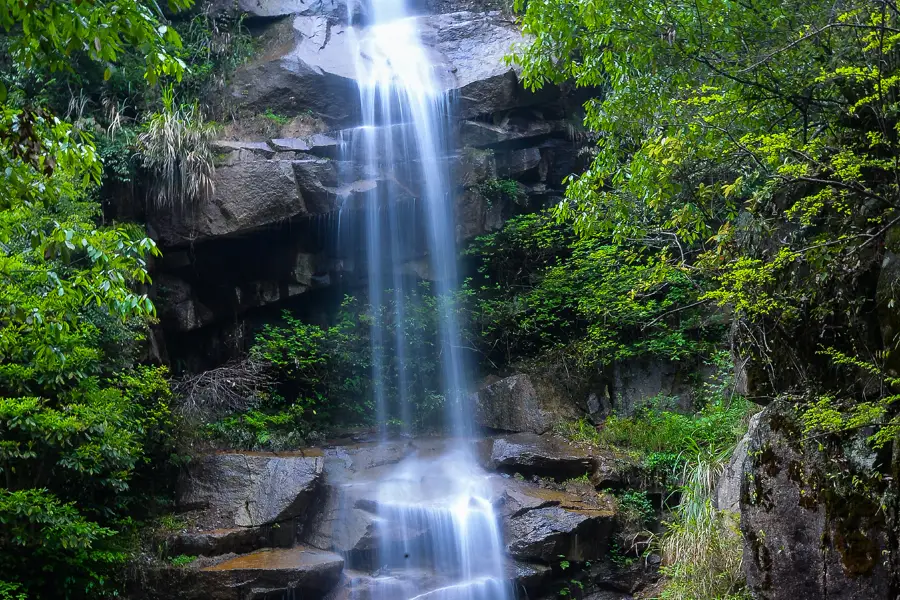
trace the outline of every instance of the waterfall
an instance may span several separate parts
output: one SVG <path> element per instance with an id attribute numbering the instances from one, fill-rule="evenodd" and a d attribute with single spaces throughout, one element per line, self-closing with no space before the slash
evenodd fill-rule
<path id="1" fill-rule="evenodd" d="M 379 184 L 365 188 L 363 213 L 365 241 L 358 250 L 365 255 L 372 320 L 374 401 L 382 442 L 388 438 L 390 420 L 399 418 L 405 434 L 409 434 L 415 389 L 409 388 L 415 374 L 417 353 L 397 325 L 389 335 L 385 320 L 402 323 L 416 302 L 416 278 L 405 268 L 408 262 L 426 253 L 434 292 L 440 297 L 452 294 L 458 282 L 449 139 L 452 106 L 419 35 L 416 19 L 409 16 L 403 0 L 372 0 L 368 25 L 352 29 L 363 125 L 344 133 L 342 143 L 345 184 L 375 178 Z M 378 517 L 378 546 L 374 560 L 376 585 L 364 594 L 377 600 L 504 600 L 513 597 L 505 576 L 502 537 L 491 501 L 487 475 L 477 467 L 470 451 L 471 420 L 465 404 L 466 381 L 457 318 L 448 302 L 438 302 L 442 390 L 449 450 L 440 456 L 406 458 L 377 483 L 372 493 Z M 389 394 L 387 378 L 394 365 L 396 394 Z M 431 574 L 423 578 L 408 576 L 418 570 Z"/>

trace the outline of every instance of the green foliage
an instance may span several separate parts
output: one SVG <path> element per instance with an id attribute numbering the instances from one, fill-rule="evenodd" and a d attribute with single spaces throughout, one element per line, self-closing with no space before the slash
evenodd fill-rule
<path id="1" fill-rule="evenodd" d="M 621 516 L 627 521 L 635 524 L 639 527 L 645 527 L 655 518 L 656 513 L 646 491 L 640 490 L 626 490 L 616 497 L 617 507 Z"/>
<path id="2" fill-rule="evenodd" d="M 840 3 L 799 0 L 754 2 L 594 0 L 529 0 L 516 3 L 529 41 L 510 58 L 523 65 L 523 81 L 532 88 L 573 79 L 577 86 L 602 88 L 604 92 L 587 103 L 586 126 L 599 134 L 592 164 L 585 174 L 572 178 L 556 214 L 586 236 L 604 235 L 621 244 L 634 241 L 667 249 L 666 269 L 687 269 L 706 282 L 698 298 L 724 307 L 735 317 L 734 342 L 746 360 L 754 395 L 771 399 L 785 393 L 817 404 L 811 418 L 826 429 L 836 427 L 836 415 L 826 410 L 833 404 L 854 423 L 889 423 L 898 411 L 890 386 L 882 387 L 873 401 L 868 375 L 858 375 L 848 389 L 845 369 L 835 369 L 829 352 L 896 369 L 900 337 L 885 325 L 896 313 L 896 286 L 877 299 L 874 282 L 882 268 L 883 244 L 900 222 L 898 162 L 900 107 L 895 100 L 900 84 L 897 28 L 900 12 L 896 4 L 861 0 Z M 882 311 L 877 320 L 871 317 L 876 300 Z"/>
<path id="3" fill-rule="evenodd" d="M 685 471 L 679 506 L 675 509 L 674 520 L 668 523 L 661 542 L 665 564 L 662 571 L 669 579 L 660 599 L 668 600 L 693 600 L 697 598 L 716 598 L 724 600 L 739 600 L 750 599 L 745 589 L 742 568 L 743 542 L 737 527 L 735 515 L 717 510 L 712 506 L 716 485 L 732 452 L 730 448 L 715 454 L 705 450 L 692 457 Z"/>
<path id="4" fill-rule="evenodd" d="M 215 438 L 234 447 L 249 448 L 287 448 L 300 445 L 304 436 L 318 428 L 341 424 L 369 424 L 375 419 L 374 388 L 372 380 L 373 352 L 378 352 L 387 359 L 383 381 L 389 421 L 410 429 L 425 430 L 439 425 L 444 399 L 438 392 L 439 360 L 437 352 L 439 299 L 432 294 L 426 283 L 403 299 L 402 321 L 397 319 L 396 297 L 389 291 L 390 300 L 376 313 L 370 305 L 360 304 L 354 297 L 346 297 L 333 323 L 327 327 L 308 324 L 285 311 L 280 324 L 267 324 L 258 332 L 249 358 L 261 366 L 271 382 L 249 410 L 230 415 L 207 426 L 207 432 Z M 402 344 L 406 356 L 416 356 L 416 360 L 403 362 L 398 357 L 398 344 Z M 411 413 L 406 415 L 403 399 L 409 399 L 413 406 Z M 383 327 L 381 335 L 373 336 L 374 327 Z"/>
<path id="5" fill-rule="evenodd" d="M 181 209 L 209 198 L 213 194 L 214 157 L 211 146 L 216 130 L 216 125 L 205 121 L 197 104 L 175 106 L 171 89 L 163 93 L 163 110 L 147 116 L 138 140 L 138 146 L 142 164 L 152 175 L 151 201 L 156 208 L 170 210 Z"/>
<path id="6" fill-rule="evenodd" d="M 602 441 L 616 447 L 637 450 L 650 456 L 655 456 L 653 465 L 658 466 L 661 462 L 676 463 L 671 457 L 700 448 L 715 451 L 734 445 L 745 429 L 750 406 L 746 400 L 737 397 L 730 399 L 720 399 L 709 404 L 696 414 L 686 414 L 665 410 L 660 410 L 651 404 L 629 417 L 610 416 L 600 434 Z"/>
<path id="7" fill-rule="evenodd" d="M 654 355 L 682 361 L 706 353 L 723 333 L 722 324 L 710 320 L 700 307 L 696 283 L 687 271 L 665 268 L 664 254 L 638 246 L 615 244 L 600 236 L 576 237 L 570 225 L 560 224 L 547 212 L 512 218 L 501 231 L 478 239 L 466 252 L 479 262 L 479 278 L 467 282 L 464 292 L 470 305 L 473 334 L 480 350 L 497 363 L 549 353 L 570 360 L 576 368 L 591 368 L 628 357 Z"/>
<path id="8" fill-rule="evenodd" d="M 230 448 L 263 449 L 279 450 L 296 448 L 304 444 L 304 435 L 310 428 L 308 419 L 304 419 L 304 407 L 295 404 L 284 410 L 275 409 L 272 413 L 255 408 L 249 409 L 242 413 L 233 414 L 207 425 L 207 433 L 212 437 L 223 442 Z"/>
<path id="9" fill-rule="evenodd" d="M 0 301 L 0 528 L 0 598 L 95 598 L 115 595 L 127 542 L 120 533 L 131 525 L 122 517 L 141 492 L 134 486 L 152 469 L 148 463 L 169 452 L 173 424 L 163 371 L 136 366 L 140 342 L 156 311 L 143 289 L 149 282 L 148 259 L 160 253 L 139 227 L 123 225 L 101 226 L 99 207 L 87 201 L 100 181 L 101 165 L 82 103 L 70 102 L 70 122 L 54 113 L 53 96 L 58 86 L 47 74 L 56 71 L 61 79 L 77 76 L 76 65 L 89 64 L 109 78 L 117 60 L 129 55 L 141 58 L 143 79 L 152 83 L 161 77 L 180 78 L 185 65 L 176 57 L 181 39 L 161 21 L 160 9 L 128 0 L 75 3 L 23 3 L 0 1 L 0 25 L 4 29 L 0 105 Z M 169 3 L 172 9 L 185 8 L 189 3 L 178 0 Z M 43 87 L 49 92 L 31 95 L 30 90 Z"/>
<path id="10" fill-rule="evenodd" d="M 275 124 L 279 126 L 283 126 L 290 122 L 290 118 L 286 116 L 273 112 L 271 108 L 267 108 L 262 116 Z"/>
<path id="11" fill-rule="evenodd" d="M 112 568 L 121 567 L 126 555 L 110 546 L 110 540 L 115 534 L 114 530 L 101 526 L 82 515 L 73 503 L 63 503 L 47 490 L 35 489 L 15 491 L 0 488 L 0 549 L 0 565 L 6 577 L 14 578 L 14 583 L 5 583 L 7 589 L 27 594 L 32 597 L 45 597 L 50 593 L 70 597 L 78 597 L 84 594 L 93 597 L 101 597 L 112 590 L 113 581 L 108 578 Z"/>
<path id="12" fill-rule="evenodd" d="M 184 555 L 182 554 L 169 559 L 170 564 L 174 566 L 179 567 L 185 566 L 191 563 L 196 560 L 197 556 Z"/>
<path id="13" fill-rule="evenodd" d="M 515 202 L 520 198 L 521 194 L 518 184 L 515 180 L 507 179 L 492 179 L 477 185 L 478 191 L 488 199 L 489 205 L 496 201 L 506 200 Z"/>

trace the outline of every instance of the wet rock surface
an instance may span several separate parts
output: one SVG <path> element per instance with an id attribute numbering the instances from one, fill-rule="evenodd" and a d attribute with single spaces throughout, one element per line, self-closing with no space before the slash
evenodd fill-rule
<path id="1" fill-rule="evenodd" d="M 490 468 L 503 472 L 518 473 L 527 476 L 538 476 L 549 477 L 561 480 L 592 474 L 597 467 L 597 461 L 584 450 L 554 435 L 539 435 L 532 433 L 522 433 L 513 435 L 493 438 L 489 462 Z"/>
<path id="2" fill-rule="evenodd" d="M 267 528 L 236 528 L 232 529 L 220 529 L 208 531 L 193 531 L 177 532 L 168 536 L 165 541 L 167 552 L 172 555 L 203 556 L 215 556 L 233 553 L 243 553 L 274 545 L 271 534 Z"/>
<path id="3" fill-rule="evenodd" d="M 603 495 L 595 494 L 585 497 L 566 492 L 547 489 L 511 478 L 500 478 L 495 481 L 499 490 L 498 499 L 509 555 L 518 560 L 550 564 L 558 562 L 562 558 L 573 561 L 595 560 L 607 553 L 609 539 L 613 531 L 615 512 L 611 500 Z"/>
<path id="4" fill-rule="evenodd" d="M 263 550 L 245 555 L 225 557 L 212 564 L 199 564 L 181 568 L 163 568 L 150 575 L 154 583 L 145 589 L 145 597 L 153 599 L 176 598 L 187 600 L 268 600 L 284 597 L 289 591 L 305 598 L 323 598 L 340 580 L 344 560 L 339 555 L 302 547 Z"/>
<path id="5" fill-rule="evenodd" d="M 178 503 L 182 509 L 202 509 L 205 513 L 204 521 L 240 527 L 255 527 L 288 521 L 304 516 L 319 488 L 324 462 L 320 452 L 311 451 L 306 454 L 300 453 L 274 454 L 264 453 L 224 453 L 207 455 L 192 462 L 179 480 Z"/>

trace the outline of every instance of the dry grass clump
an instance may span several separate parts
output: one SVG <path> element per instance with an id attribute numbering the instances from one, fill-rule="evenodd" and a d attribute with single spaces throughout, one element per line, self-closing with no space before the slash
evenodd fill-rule
<path id="1" fill-rule="evenodd" d="M 701 599 L 738 600 L 746 597 L 742 567 L 742 543 L 734 514 L 718 510 L 712 505 L 716 485 L 731 455 L 731 449 L 714 454 L 700 455 L 685 467 L 681 501 L 675 513 L 675 520 L 669 524 L 661 542 L 666 574 L 670 579 L 661 597 L 665 600 L 694 600 Z"/>
<path id="2" fill-rule="evenodd" d="M 206 122 L 197 104 L 175 106 L 171 95 L 168 91 L 164 96 L 164 110 L 149 115 L 144 124 L 144 130 L 138 138 L 138 147 L 143 166 L 153 175 L 149 198 L 153 206 L 159 210 L 176 208 L 181 209 L 190 204 L 206 200 L 214 191 L 214 156 L 211 147 L 216 131 L 215 123 Z"/>

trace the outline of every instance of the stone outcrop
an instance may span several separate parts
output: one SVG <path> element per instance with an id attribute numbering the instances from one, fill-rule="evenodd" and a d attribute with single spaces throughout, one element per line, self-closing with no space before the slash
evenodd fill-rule
<path id="1" fill-rule="evenodd" d="M 162 334 L 155 340 L 161 359 L 187 363 L 191 369 L 209 368 L 235 356 L 255 327 L 270 318 L 270 307 L 319 305 L 327 295 L 309 293 L 340 284 L 348 291 L 365 284 L 365 255 L 346 240 L 362 239 L 363 219 L 353 216 L 369 192 L 382 189 L 392 201 L 414 203 L 415 182 L 405 181 L 395 171 L 374 173 L 348 161 L 356 128 L 361 122 L 350 26 L 366 28 L 365 4 L 352 0 L 239 0 L 236 5 L 222 1 L 216 9 L 246 11 L 261 50 L 236 72 L 226 92 L 237 121 L 228 125 L 214 147 L 216 157 L 215 192 L 207 201 L 170 212 L 150 210 L 146 216 L 151 234 L 163 248 L 163 260 L 155 264 Z M 576 121 L 581 100 L 552 89 L 536 95 L 525 90 L 503 58 L 520 38 L 517 24 L 492 8 L 500 3 L 457 0 L 421 0 L 413 3 L 419 31 L 452 102 L 451 147 L 446 158 L 452 165 L 458 242 L 499 229 L 508 218 L 558 201 L 563 177 L 582 168 L 578 144 L 572 141 L 566 119 Z M 431 278 L 423 248 L 402 267 L 404 273 L 426 279 Z M 518 191 L 511 195 L 491 193 L 489 184 L 499 179 L 515 180 Z M 278 124 L 266 114 L 290 119 L 287 124 Z M 299 272 L 290 267 L 294 261 L 306 261 Z"/>
<path id="2" fill-rule="evenodd" d="M 529 432 L 539 434 L 547 432 L 554 423 L 554 416 L 552 412 L 543 407 L 531 379 L 527 375 L 519 374 L 501 380 L 483 387 L 473 395 L 472 401 L 475 411 L 474 417 L 476 424 L 489 429 L 516 432 Z"/>
<path id="3" fill-rule="evenodd" d="M 720 477 L 715 489 L 714 504 L 717 509 L 736 513 L 740 513 L 741 484 L 744 475 L 743 469 L 747 456 L 750 439 L 754 436 L 762 413 L 758 413 L 751 418 L 747 432 L 738 443 L 733 452 L 731 459 Z"/>
<path id="4" fill-rule="evenodd" d="M 877 455 L 865 450 L 865 444 L 843 456 L 828 458 L 815 441 L 805 443 L 802 431 L 789 407 L 772 404 L 761 415 L 757 426 L 748 441 L 741 485 L 741 528 L 744 538 L 744 562 L 749 588 L 761 600 L 794 600 L 801 598 L 856 600 L 876 600 L 892 598 L 890 574 L 886 565 L 893 544 L 878 499 L 855 492 L 826 477 L 826 473 L 833 472 L 835 458 L 852 470 L 868 476 L 881 467 Z"/>
<path id="5" fill-rule="evenodd" d="M 302 10 L 270 29 L 264 37 L 266 47 L 261 57 L 236 71 L 230 89 L 232 102 L 241 110 L 259 114 L 269 110 L 288 116 L 311 110 L 332 126 L 354 125 L 359 119 L 359 98 L 356 90 L 353 35 L 344 23 L 336 22 L 325 15 L 311 15 Z M 479 13 L 462 11 L 446 14 L 423 15 L 417 18 L 417 26 L 446 90 L 459 96 L 459 115 L 466 118 L 535 103 L 540 99 L 520 87 L 515 70 L 505 64 L 504 58 L 514 44 L 522 40 L 516 24 L 504 19 L 497 12 Z"/>
<path id="6" fill-rule="evenodd" d="M 225 554 L 250 552 L 265 547 L 273 545 L 271 533 L 267 528 L 233 528 L 229 529 L 219 529 L 208 531 L 193 531 L 189 530 L 175 533 L 168 536 L 165 540 L 165 548 L 167 553 L 174 556 L 180 555 L 195 556 L 217 556 Z"/>
<path id="7" fill-rule="evenodd" d="M 597 460 L 586 451 L 567 442 L 560 437 L 549 435 L 539 435 L 532 433 L 522 433 L 513 435 L 500 437 L 490 440 L 491 449 L 488 467 L 502 472 L 517 473 L 526 476 L 536 476 L 550 477 L 562 480 L 591 474 L 597 469 Z"/>
<path id="8" fill-rule="evenodd" d="M 192 462 L 179 481 L 178 505 L 183 509 L 199 509 L 205 511 L 207 520 L 239 527 L 256 527 L 289 521 L 306 516 L 306 512 L 319 487 L 324 463 L 322 456 L 314 452 L 309 457 L 301 453 L 281 454 L 247 453 L 224 453 L 207 455 Z"/>
<path id="9" fill-rule="evenodd" d="M 503 479 L 496 482 L 499 489 L 498 500 L 510 556 L 521 561 L 554 564 L 560 560 L 581 561 L 593 560 L 605 555 L 613 529 L 614 513 L 612 501 L 604 496 L 595 494 L 593 498 L 586 498 L 563 492 L 546 489 L 513 479 Z"/>
<path id="10" fill-rule="evenodd" d="M 200 563 L 183 568 L 163 568 L 149 574 L 150 581 L 141 590 L 141 596 L 153 600 L 177 598 L 185 600 L 274 600 L 284 598 L 289 591 L 302 597 L 312 599 L 323 598 L 339 581 L 343 567 L 344 560 L 338 555 L 304 547 L 264 550 L 249 554 L 222 558 L 210 564 Z"/>

